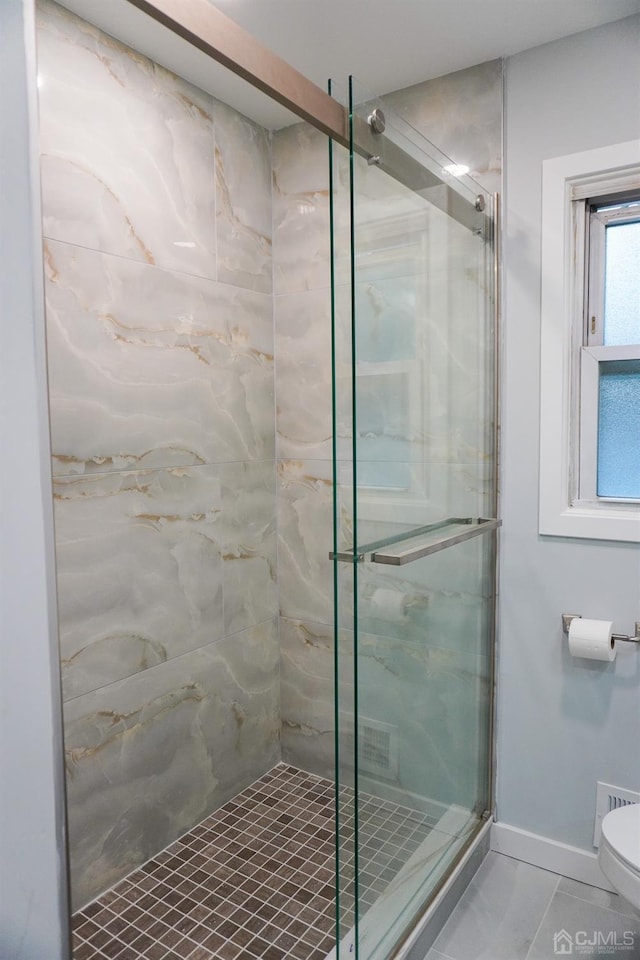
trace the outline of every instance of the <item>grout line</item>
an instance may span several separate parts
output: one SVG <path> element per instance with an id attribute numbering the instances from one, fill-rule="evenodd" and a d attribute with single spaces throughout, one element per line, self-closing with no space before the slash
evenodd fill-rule
<path id="1" fill-rule="evenodd" d="M 195 470 L 214 469 L 221 470 L 227 466 L 239 464 L 257 465 L 262 464 L 272 464 L 276 466 L 278 461 L 273 457 L 247 458 L 241 458 L 209 461 L 185 462 L 169 464 L 149 465 L 133 465 L 129 467 L 109 470 L 102 470 L 68 474 L 56 474 L 51 477 L 53 482 L 66 480 L 79 481 L 87 481 L 122 475 L 168 472 L 175 470 Z M 52 454 L 52 461 L 56 459 L 56 454 Z"/>
<path id="2" fill-rule="evenodd" d="M 636 914 L 625 914 L 613 907 L 607 906 L 603 904 L 596 903 L 592 900 L 587 900 L 586 898 L 580 897 L 563 890 L 557 890 L 557 893 L 563 896 L 567 896 L 580 902 L 588 904 L 589 906 L 608 911 L 626 919 L 634 920 L 639 923 L 640 919 L 640 916 L 636 910 Z M 612 895 L 619 896 L 616 894 L 610 894 Z M 559 878 L 564 880 L 564 877 Z"/>
<path id="3" fill-rule="evenodd" d="M 101 257 L 116 259 L 151 270 L 159 271 L 180 277 L 193 278 L 212 284 L 221 283 L 216 278 L 203 273 L 189 271 L 182 267 L 172 267 L 157 263 L 150 263 L 144 259 L 89 245 L 43 233 L 43 242 L 47 244 L 56 244 L 88 252 Z M 249 288 L 237 286 L 238 289 L 260 294 L 260 291 L 254 291 Z M 262 292 L 261 296 L 269 296 Z"/>
<path id="4" fill-rule="evenodd" d="M 199 929 L 192 939 L 192 932 L 201 925 L 230 944 L 239 929 L 249 938 L 242 948 L 248 954 L 251 944 L 263 936 L 270 944 L 285 933 L 291 937 L 297 952 L 329 951 L 333 929 L 326 929 L 334 906 L 332 821 L 334 785 L 328 780 L 281 762 L 137 869 L 108 891 L 117 895 L 107 903 L 100 903 L 89 918 L 76 913 L 75 942 L 88 945 L 94 957 L 104 956 L 102 949 L 92 943 L 91 936 L 100 940 L 113 921 L 131 911 L 128 929 L 107 934 L 111 943 L 136 952 L 136 939 L 142 940 L 138 951 L 145 949 L 146 937 L 157 944 L 164 936 L 183 937 L 179 942 L 198 950 L 210 935 Z M 387 866 L 394 858 L 405 859 L 410 852 L 409 845 L 416 832 L 416 811 L 367 796 L 363 804 L 363 825 L 372 832 L 362 867 L 370 873 L 369 893 L 374 894 L 378 884 L 384 884 Z M 269 910 L 265 916 L 256 905 L 246 913 L 246 902 L 253 897 Z M 183 917 L 189 917 L 193 925 L 182 933 L 177 930 Z M 247 926 L 256 915 L 264 922 L 257 932 Z M 286 884 L 294 885 L 294 893 L 305 891 L 303 899 L 285 893 Z M 187 900 L 180 908 L 167 899 L 171 894 Z M 427 834 L 432 827 L 418 816 L 418 824 Z M 219 928 L 227 922 L 233 924 L 222 934 Z M 178 912 L 171 919 L 166 915 L 174 909 Z M 216 930 L 209 928 L 209 921 L 217 925 Z M 228 885 L 218 898 L 221 885 Z M 201 916 L 191 914 L 200 907 Z M 248 850 L 247 860 L 239 855 Z M 147 932 L 157 926 L 155 934 Z"/>
<path id="5" fill-rule="evenodd" d="M 256 629 L 269 623 L 275 623 L 278 615 L 274 614 L 266 618 L 232 633 L 226 634 L 199 646 L 181 652 L 162 661 L 120 678 L 112 680 L 100 686 L 86 691 L 74 697 L 64 700 L 64 706 L 69 705 L 99 691 L 105 690 L 114 685 L 145 676 L 148 676 L 151 671 L 156 671 L 202 651 L 210 651 L 226 641 Z M 230 801 L 225 801 L 224 806 Z"/>
<path id="6" fill-rule="evenodd" d="M 550 909 L 552 903 L 558 890 L 561 879 L 563 879 L 562 875 L 557 875 L 557 879 L 552 892 L 551 893 L 547 906 L 532 938 L 531 943 L 526 955 L 525 960 L 530 957 L 534 945 Z"/>

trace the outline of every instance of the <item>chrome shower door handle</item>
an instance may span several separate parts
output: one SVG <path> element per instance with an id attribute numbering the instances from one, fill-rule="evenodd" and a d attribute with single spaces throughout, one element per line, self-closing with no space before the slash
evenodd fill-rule
<path id="1" fill-rule="evenodd" d="M 407 543 L 407 537 L 403 541 L 386 548 L 372 552 L 370 558 L 371 562 L 398 566 L 406 564 L 433 554 L 470 539 L 498 529 L 502 523 L 501 519 L 491 518 L 452 518 L 447 525 L 441 528 L 436 534 L 425 537 L 415 536 L 416 543 L 411 544 Z"/>

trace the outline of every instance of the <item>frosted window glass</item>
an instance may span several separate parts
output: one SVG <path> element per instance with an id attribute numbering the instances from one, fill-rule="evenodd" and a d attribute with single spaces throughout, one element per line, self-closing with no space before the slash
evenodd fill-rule
<path id="1" fill-rule="evenodd" d="M 611 224 L 606 229 L 605 303 L 604 320 L 604 345 L 620 345 L 640 343 L 640 221 L 623 224 Z"/>
<path id="2" fill-rule="evenodd" d="M 640 499 L 640 360 L 604 361 L 599 364 L 599 409 L 598 442 L 597 495 L 601 497 Z"/>

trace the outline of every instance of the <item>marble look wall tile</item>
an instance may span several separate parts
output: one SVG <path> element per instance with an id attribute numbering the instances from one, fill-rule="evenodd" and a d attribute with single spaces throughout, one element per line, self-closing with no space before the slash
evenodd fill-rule
<path id="1" fill-rule="evenodd" d="M 46 245 L 48 339 L 54 472 L 59 475 L 130 468 L 267 458 L 274 456 L 273 363 L 273 328 L 270 296 L 183 274 L 171 273 L 142 263 L 50 240 Z"/>
<path id="2" fill-rule="evenodd" d="M 319 775 L 334 779 L 335 773 L 334 665 L 333 626 L 280 618 L 281 704 L 282 728 L 282 753 L 284 761 Z"/>
<path id="3" fill-rule="evenodd" d="M 215 279 L 215 197 L 212 98 L 54 3 L 45 0 L 39 4 L 38 51 L 41 161 L 45 236 Z"/>
<path id="4" fill-rule="evenodd" d="M 224 631 L 227 635 L 246 628 L 276 615 L 278 611 L 277 584 L 275 463 L 270 461 L 225 464 L 221 466 L 222 495 L 221 534 L 223 554 L 224 602 Z"/>
<path id="5" fill-rule="evenodd" d="M 375 783 L 400 790 L 431 804 L 454 804 L 470 811 L 483 795 L 486 758 L 483 751 L 490 703 L 488 658 L 460 655 L 454 650 L 436 650 L 383 636 L 371 635 L 361 628 L 357 642 L 358 715 L 360 728 L 384 729 L 389 737 L 389 766 L 365 762 L 363 750 L 359 752 L 361 773 L 369 778 L 371 792 L 376 792 Z M 353 718 L 353 636 L 351 630 L 340 628 L 340 741 L 342 745 L 341 763 L 348 778 L 349 758 L 353 756 L 354 723 Z"/>
<path id="6" fill-rule="evenodd" d="M 386 95 L 382 100 L 391 106 L 410 124 L 455 162 L 469 165 L 472 176 L 490 193 L 501 190 L 502 148 L 502 64 L 500 60 L 493 60 Z"/>
<path id="7" fill-rule="evenodd" d="M 296 124 L 274 133 L 272 146 L 273 166 L 274 287 L 276 295 L 330 286 L 329 208 L 329 166 L 327 137 L 307 124 Z"/>
<path id="8" fill-rule="evenodd" d="M 404 638 L 370 634 L 362 624 L 358 641 L 358 705 L 361 726 L 384 725 L 391 738 L 390 748 L 398 766 L 389 770 L 361 763 L 361 775 L 369 777 L 371 792 L 388 787 L 436 804 L 457 804 L 471 810 L 481 794 L 485 765 L 482 744 L 489 708 L 489 659 L 467 650 L 410 643 Z M 330 777 L 334 760 L 334 655 L 333 630 L 330 625 L 280 618 L 282 741 L 283 757 L 287 761 Z M 354 755 L 354 661 L 353 630 L 342 626 L 339 637 L 340 652 L 338 684 L 341 755 L 341 774 L 348 783 Z"/>
<path id="9" fill-rule="evenodd" d="M 179 836 L 279 761 L 278 643 L 274 623 L 268 622 L 159 666 L 68 703 L 65 708 L 71 866 L 74 910 L 81 906 Z"/>
<path id="10" fill-rule="evenodd" d="M 490 460 L 467 463 L 387 461 L 363 461 L 358 462 L 358 478 L 361 482 L 366 478 L 370 486 L 361 490 L 359 498 L 359 514 L 360 542 L 369 542 L 450 517 L 474 517 L 489 516 L 493 508 L 491 493 L 493 466 Z M 339 480 L 338 497 L 344 526 L 342 542 L 346 547 L 353 541 L 351 518 L 352 476 L 351 461 L 340 461 L 339 466 Z"/>
<path id="11" fill-rule="evenodd" d="M 391 276 L 408 276 L 425 271 L 425 257 L 420 248 L 432 214 L 438 208 L 430 203 L 428 197 L 416 192 L 375 164 L 369 165 L 365 157 L 357 156 L 354 166 L 354 235 L 358 279 L 366 279 L 371 275 L 378 277 Z M 349 279 L 342 272 L 339 279 Z"/>
<path id="12" fill-rule="evenodd" d="M 489 583 L 487 578 L 490 556 L 489 534 L 449 548 L 446 552 L 433 555 L 403 566 L 367 563 L 361 565 L 358 572 L 358 616 L 360 627 L 371 634 L 386 637 L 424 649 L 454 651 L 462 658 L 472 659 L 488 652 Z M 353 580 L 348 565 L 340 565 L 340 622 L 343 627 L 351 628 L 353 617 Z"/>
<path id="13" fill-rule="evenodd" d="M 407 463 L 471 463 L 484 461 L 491 436 L 492 398 L 490 304 L 486 289 L 489 254 L 483 241 L 436 209 L 424 209 L 418 219 L 388 215 L 400 209 L 393 196 L 386 199 L 367 178 L 363 186 L 370 192 L 363 205 L 359 188 L 359 235 L 355 290 L 357 381 L 357 416 L 359 457 L 370 464 L 360 476 L 364 485 L 403 488 Z M 336 289 L 336 383 L 338 406 L 338 450 L 340 458 L 348 458 L 353 430 L 351 403 L 351 304 L 344 299 L 349 287 L 339 283 Z M 326 365 L 329 380 L 330 346 L 314 353 L 315 367 Z M 290 381 L 295 358 L 285 368 Z M 297 425 L 297 435 L 304 434 L 303 424 Z"/>
<path id="14" fill-rule="evenodd" d="M 431 463 L 427 468 L 430 498 L 435 505 L 437 515 L 444 517 L 489 517 L 495 509 L 492 496 L 495 465 L 487 452 L 486 459 L 470 463 Z"/>
<path id="15" fill-rule="evenodd" d="M 332 459 L 331 318 L 331 298 L 329 289 L 323 288 L 276 297 L 274 306 L 275 322 L 277 456 L 282 458 Z"/>
<path id="16" fill-rule="evenodd" d="M 216 101 L 214 109 L 215 123 L 217 274 L 218 280 L 268 293 L 272 290 L 271 234 L 272 230 L 271 187 L 271 146 L 269 133 L 223 103 Z"/>
<path id="17" fill-rule="evenodd" d="M 490 371 L 486 370 L 490 330 L 485 283 L 486 256 L 482 241 L 435 210 L 420 237 L 422 270 L 397 276 L 389 272 L 390 264 L 378 244 L 358 261 L 358 281 L 355 288 L 357 379 L 357 416 L 359 456 L 365 460 L 389 463 L 445 461 L 470 462 L 484 459 L 489 417 L 493 414 Z M 379 479 L 363 477 L 363 483 L 402 487 L 402 477 L 382 475 Z"/>
<path id="18" fill-rule="evenodd" d="M 123 472 L 55 480 L 54 491 L 62 679 L 65 699 L 75 697 L 151 667 L 220 638 L 224 633 L 220 521 L 221 495 L 218 468 L 206 466 L 152 471 Z"/>
<path id="19" fill-rule="evenodd" d="M 283 460 L 278 462 L 278 574 L 281 616 L 327 624 L 333 623 L 333 601 L 332 566 L 329 556 L 332 546 L 332 466 L 330 461 L 305 461 Z"/>

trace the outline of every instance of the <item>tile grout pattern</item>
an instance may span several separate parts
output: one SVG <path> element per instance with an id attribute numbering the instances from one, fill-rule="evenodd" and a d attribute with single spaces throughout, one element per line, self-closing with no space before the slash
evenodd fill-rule
<path id="1" fill-rule="evenodd" d="M 562 877 L 558 875 L 549 897 L 546 907 L 542 913 L 540 920 L 533 936 L 531 945 L 527 953 L 528 956 L 536 942 L 536 940 L 542 929 L 551 909 L 561 881 Z"/>
<path id="2" fill-rule="evenodd" d="M 74 960 L 203 960 L 265 957 L 269 960 L 323 960 L 335 944 L 334 782 L 280 763 L 206 819 L 73 917 Z M 361 891 L 363 907 L 368 908 L 432 829 L 432 823 L 422 814 L 396 804 L 365 796 L 360 807 Z M 343 849 L 353 847 L 353 793 L 345 789 L 341 803 Z M 353 856 L 344 858 L 346 871 L 353 870 Z M 347 897 L 345 907 L 353 909 L 353 900 Z M 343 913 L 343 923 L 350 923 L 349 914 Z"/>
<path id="3" fill-rule="evenodd" d="M 226 635 L 222 635 L 206 641 L 199 646 L 176 653 L 157 663 L 151 663 L 144 667 L 145 677 L 152 676 L 154 672 L 163 667 L 168 663 L 176 664 L 198 652 L 214 648 L 234 639 L 240 639 L 243 634 L 247 634 L 250 629 L 267 628 L 274 624 L 277 628 L 278 615 L 273 614 L 257 621 L 250 627 L 242 627 Z M 77 701 L 82 701 L 87 695 L 96 692 L 91 690 L 86 693 L 81 693 L 68 697 L 65 701 L 66 707 Z M 130 679 L 130 676 L 124 678 L 111 680 L 102 685 L 99 690 L 107 689 L 121 683 L 123 679 Z M 134 678 L 140 674 L 132 674 L 131 678 Z"/>
<path id="4" fill-rule="evenodd" d="M 562 951 L 556 949 L 558 936 L 571 943 L 566 951 L 599 960 L 612 955 L 636 960 L 640 955 L 640 912 L 618 895 L 571 879 L 525 862 L 494 852 L 489 853 L 445 924 L 425 960 L 552 960 Z"/>
<path id="5" fill-rule="evenodd" d="M 367 795 L 360 791 L 361 801 L 358 806 L 358 895 L 362 913 L 372 907 L 406 863 L 432 831 L 436 822 L 421 812 Z M 354 875 L 354 859 L 355 813 L 352 790 L 344 787 L 341 792 L 340 813 L 340 835 L 342 888 L 340 897 L 342 921 L 346 927 L 352 924 L 354 900 L 351 885 Z"/>

